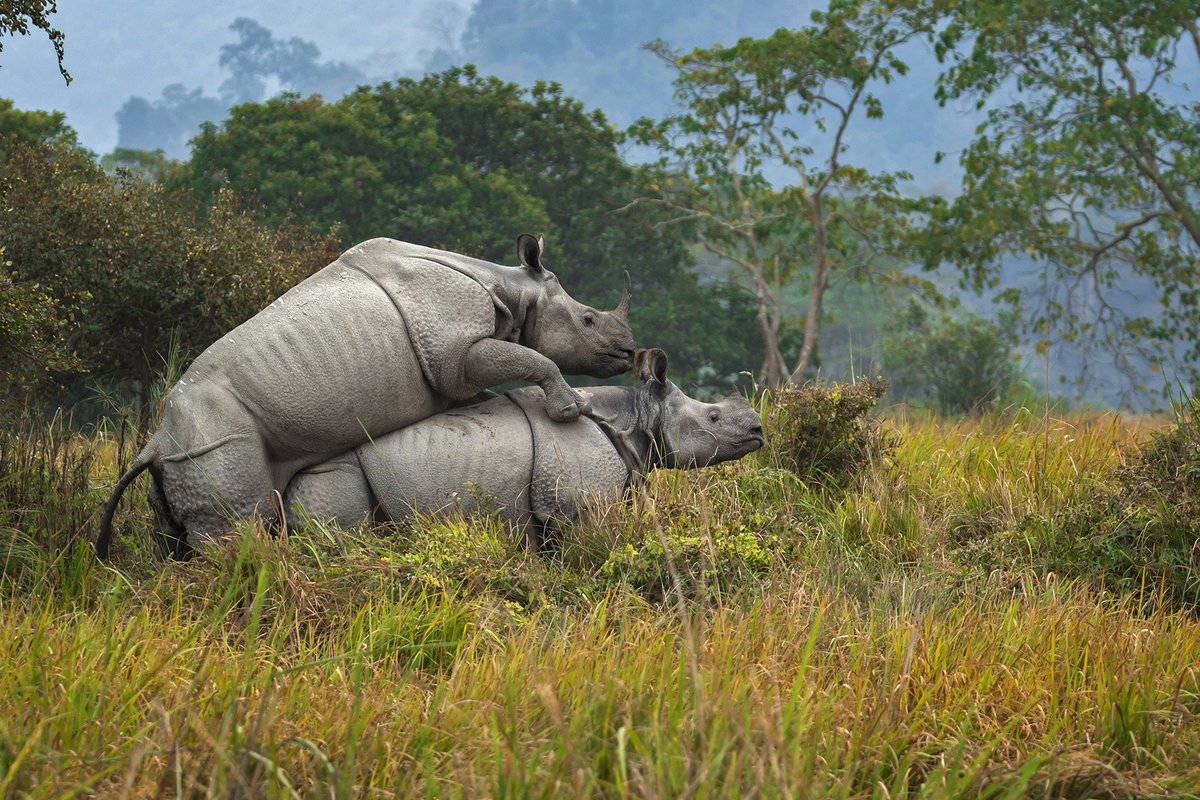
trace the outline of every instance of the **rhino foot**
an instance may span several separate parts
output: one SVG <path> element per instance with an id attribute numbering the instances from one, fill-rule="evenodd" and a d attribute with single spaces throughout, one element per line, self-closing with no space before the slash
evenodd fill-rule
<path id="1" fill-rule="evenodd" d="M 557 408 L 547 405 L 546 410 L 548 416 L 553 420 L 559 422 L 564 422 L 573 420 L 579 417 L 581 412 L 577 404 L 571 404 L 564 407 Z"/>
<path id="2" fill-rule="evenodd" d="M 574 420 L 582 414 L 589 414 L 593 411 L 590 403 L 577 393 L 568 389 L 567 393 L 548 395 L 546 399 L 546 413 L 553 421 L 562 422 Z"/>

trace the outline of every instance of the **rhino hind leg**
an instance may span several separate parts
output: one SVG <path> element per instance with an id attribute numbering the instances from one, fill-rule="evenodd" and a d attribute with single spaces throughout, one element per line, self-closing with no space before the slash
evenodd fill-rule
<path id="1" fill-rule="evenodd" d="M 274 521 L 275 515 L 272 499 L 275 488 L 274 468 L 259 437 L 251 434 L 225 436 L 219 443 L 161 459 L 162 489 L 166 502 L 167 517 L 186 532 L 186 545 L 195 548 L 231 531 L 234 522 L 258 516 Z"/>
<path id="2" fill-rule="evenodd" d="M 153 515 L 153 540 L 159 553 L 163 558 L 175 560 L 185 560 L 191 556 L 191 549 L 188 545 L 185 529 L 171 515 L 161 484 L 161 473 L 157 468 L 151 467 L 153 478 L 147 494 L 148 503 Z"/>
<path id="3" fill-rule="evenodd" d="M 343 529 L 357 527 L 365 521 L 373 521 L 373 512 L 378 503 L 356 454 L 351 452 L 297 473 L 290 482 L 283 499 L 290 524 L 301 527 L 310 522 L 334 524 Z"/>

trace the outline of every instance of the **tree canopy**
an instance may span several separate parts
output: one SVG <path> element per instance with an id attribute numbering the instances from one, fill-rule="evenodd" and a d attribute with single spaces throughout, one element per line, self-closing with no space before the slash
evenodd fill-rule
<path id="1" fill-rule="evenodd" d="M 948 6 L 947 21 L 935 39 L 938 55 L 948 64 L 937 89 L 940 99 L 972 98 L 988 112 L 976 138 L 960 157 L 964 173 L 961 195 L 933 208 L 927 263 L 956 263 L 968 284 L 980 289 L 999 285 L 1006 260 L 1026 257 L 1036 265 L 1036 281 L 1007 288 L 1001 296 L 1020 309 L 1022 322 L 1043 350 L 1058 338 L 1108 350 L 1118 368 L 1135 375 L 1134 352 L 1195 378 L 1200 360 L 1200 215 L 1196 188 L 1200 183 L 1200 106 L 1186 87 L 1200 66 L 1199 8 L 1193 0 L 1124 0 L 1083 4 L 984 0 Z M 1130 298 L 1140 287 L 1146 298 Z"/>
<path id="2" fill-rule="evenodd" d="M 273 224 L 287 217 L 325 228 L 337 222 L 344 245 L 381 235 L 465 253 L 503 263 L 514 263 L 514 242 L 519 232 L 544 233 L 548 240 L 547 261 L 576 298 L 601 306 L 615 305 L 626 268 L 634 279 L 634 329 L 659 332 L 652 344 L 669 348 L 681 376 L 705 366 L 724 376 L 746 368 L 753 336 L 739 336 L 740 327 L 710 324 L 745 312 L 744 305 L 721 298 L 688 271 L 688 232 L 655 228 L 663 212 L 649 208 L 625 208 L 641 190 L 646 177 L 617 154 L 618 135 L 599 112 L 588 112 L 554 84 L 538 83 L 528 89 L 481 75 L 469 67 L 360 89 L 334 103 L 291 95 L 235 107 L 224 124 L 205 126 L 177 180 L 203 197 L 214 197 L 223 185 L 255 196 Z"/>
<path id="3" fill-rule="evenodd" d="M 72 77 L 64 66 L 64 34 L 52 25 L 49 18 L 57 11 L 56 0 L 0 0 L 0 52 L 2 52 L 4 36 L 19 35 L 28 35 L 34 30 L 41 30 L 46 34 L 55 50 L 59 70 L 66 83 L 71 84 Z"/>
<path id="4" fill-rule="evenodd" d="M 866 242 L 903 224 L 905 207 L 897 185 L 907 174 L 872 173 L 847 161 L 845 134 L 850 125 L 884 115 L 877 87 L 908 71 L 895 51 L 932 27 L 931 16 L 922 10 L 880 15 L 854 2 L 834 1 L 827 12 L 813 13 L 813 24 L 797 30 L 780 29 L 766 39 L 743 39 L 733 46 L 675 52 L 659 41 L 649 46 L 676 70 L 674 83 L 680 110 L 662 121 L 641 120 L 630 130 L 636 139 L 663 152 L 649 199 L 677 220 L 693 222 L 706 249 L 740 267 L 755 296 L 758 327 L 765 353 L 761 381 L 772 388 L 805 377 L 815 355 L 827 286 L 834 274 L 863 279 L 883 273 L 880 256 Z M 785 295 L 786 285 L 800 273 L 809 276 L 803 342 L 794 367 L 789 364 L 780 345 L 781 330 L 789 317 L 798 316 Z"/>
<path id="5" fill-rule="evenodd" d="M 45 144 L 58 149 L 78 147 L 78 139 L 76 131 L 66 123 L 63 112 L 37 110 L 29 111 L 17 109 L 12 100 L 0 97 L 0 155 L 4 153 L 5 143 L 10 137 L 28 144 Z"/>

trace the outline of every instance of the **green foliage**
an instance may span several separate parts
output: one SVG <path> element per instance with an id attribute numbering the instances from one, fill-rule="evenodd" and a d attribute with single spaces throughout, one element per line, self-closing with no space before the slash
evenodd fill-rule
<path id="1" fill-rule="evenodd" d="M 850 384 L 816 382 L 800 387 L 791 387 L 767 395 L 764 401 L 764 429 L 767 433 L 767 444 L 762 455 L 769 463 L 789 469 L 807 481 L 834 487 L 844 487 L 859 477 L 871 466 L 885 459 L 893 445 L 888 435 L 868 416 L 889 387 L 887 381 L 862 378 Z"/>
<path id="2" fill-rule="evenodd" d="M 4 157 L 12 137 L 27 144 L 43 144 L 59 149 L 78 148 L 77 132 L 65 122 L 65 114 L 57 111 L 24 111 L 16 108 L 12 100 L 0 97 L 0 158 Z"/>
<path id="3" fill-rule="evenodd" d="M 889 323 L 880 353 L 884 369 L 897 396 L 909 402 L 933 403 L 944 414 L 975 413 L 993 408 L 998 401 L 1006 397 L 1019 378 L 1020 373 L 1011 351 L 1012 339 L 1003 330 L 1013 324 L 1011 320 L 1002 320 L 1003 328 L 968 311 L 953 315 L 944 311 L 934 313 L 911 300 L 909 305 Z"/>
<path id="4" fill-rule="evenodd" d="M 48 18 L 57 11 L 56 0 L 0 0 L 0 53 L 3 49 L 3 37 L 15 35 L 29 35 L 33 29 L 39 29 L 45 32 L 56 52 L 58 66 L 61 74 L 68 85 L 73 79 L 63 65 L 64 51 L 64 38 L 63 33 L 52 26 Z"/>
<path id="5" fill-rule="evenodd" d="M 124 147 L 119 147 L 100 158 L 100 165 L 106 172 L 115 173 L 119 170 L 127 172 L 138 178 L 162 182 L 178 168 L 179 164 L 167 157 L 162 149 L 150 151 Z"/>
<path id="6" fill-rule="evenodd" d="M 214 197 L 224 184 L 242 193 L 253 192 L 263 205 L 268 223 L 277 224 L 292 213 L 309 224 L 329 226 L 340 222 L 344 244 L 382 235 L 456 250 L 483 257 L 496 257 L 509 237 L 498 237 L 490 231 L 541 230 L 548 224 L 543 205 L 503 171 L 494 176 L 482 175 L 457 158 L 451 141 L 439 135 L 434 118 L 404 106 L 404 92 L 385 86 L 377 92 L 358 93 L 332 105 L 315 96 L 305 100 L 285 95 L 263 103 L 238 105 L 221 128 L 208 124 L 197 139 L 184 178 L 202 197 Z M 504 256 L 511 259 L 511 246 L 504 246 Z M 479 219 L 488 219 L 492 225 L 479 225 Z"/>
<path id="7" fill-rule="evenodd" d="M 648 46 L 675 70 L 674 85 L 680 111 L 659 122 L 641 118 L 629 131 L 634 140 L 661 151 L 656 178 L 647 188 L 649 202 L 696 226 L 701 243 L 707 250 L 737 266 L 755 296 L 758 328 L 766 355 L 760 380 L 771 389 L 806 376 L 817 348 L 824 292 L 833 276 L 866 281 L 889 270 L 878 269 L 904 223 L 908 203 L 901 198 L 897 185 L 907 174 L 872 173 L 846 162 L 845 131 L 861 117 L 880 119 L 884 113 L 875 89 L 908 71 L 896 51 L 931 26 L 931 16 L 898 5 L 891 14 L 865 13 L 858 2 L 834 2 L 826 12 L 813 13 L 813 24 L 797 30 L 781 29 L 763 40 L 743 39 L 734 46 L 675 52 L 660 40 Z M 785 286 L 800 274 L 809 277 L 804 339 L 795 368 L 786 362 L 779 341 L 787 318 L 802 315 L 785 304 Z"/>
<path id="8" fill-rule="evenodd" d="M 0 371 L 6 375 L 6 384 L 0 391 L 0 419 L 21 407 L 31 395 L 40 395 L 54 387 L 62 376 L 78 371 L 81 365 L 68 346 L 68 333 L 71 329 L 70 320 L 56 299 L 49 295 L 36 282 L 17 282 L 11 275 L 12 262 L 6 258 L 4 249 L 0 245 Z"/>
<path id="9" fill-rule="evenodd" d="M 0 238 L 13 280 L 35 286 L 54 302 L 43 309 L 60 308 L 71 324 L 64 329 L 72 351 L 83 360 L 90 375 L 140 382 L 143 400 L 174 338 L 185 353 L 194 353 L 269 303 L 286 288 L 337 257 L 332 237 L 321 238 L 293 225 L 274 230 L 262 226 L 229 189 L 218 192 L 206 217 L 198 222 L 188 196 L 124 173 L 112 178 L 86 157 L 45 147 L 17 144 L 0 172 L 0 201 L 8 211 L 0 221 Z"/>
<path id="10" fill-rule="evenodd" d="M 1011 288 L 1001 296 L 1019 311 L 1025 330 L 1045 345 L 1055 338 L 1106 347 L 1123 366 L 1135 353 L 1194 378 L 1200 351 L 1200 213 L 1194 188 L 1200 180 L 1200 107 L 1186 95 L 1197 49 L 1197 10 L 1192 0 L 1131 1 L 1079 4 L 988 0 L 948 5 L 946 24 L 935 37 L 936 54 L 949 65 L 939 82 L 938 97 L 943 101 L 970 97 L 989 110 L 976 138 L 959 157 L 964 173 L 962 190 L 952 201 L 932 205 L 926 264 L 949 261 L 960 267 L 964 282 L 977 288 L 996 287 L 1005 259 L 1029 257 L 1037 266 L 1037 282 Z M 1129 286 L 1147 286 L 1156 305 L 1130 306 L 1123 295 Z"/>
<path id="11" fill-rule="evenodd" d="M 1074 538 L 1064 559 L 1063 569 L 1097 576 L 1122 594 L 1138 594 L 1148 603 L 1151 597 L 1193 610 L 1200 610 L 1200 556 L 1196 545 L 1200 538 L 1200 401 L 1192 397 L 1177 409 L 1175 425 L 1153 434 L 1144 446 L 1129 454 L 1129 462 L 1121 467 L 1091 495 L 1063 512 L 1059 524 Z"/>
<path id="12" fill-rule="evenodd" d="M 615 304 L 626 268 L 633 278 L 632 327 L 656 336 L 648 345 L 669 348 L 686 376 L 705 364 L 722 376 L 747 368 L 745 339 L 726 332 L 746 329 L 744 304 L 724 302 L 717 291 L 701 286 L 687 270 L 686 230 L 657 230 L 662 213 L 643 207 L 625 208 L 639 191 L 645 177 L 618 157 L 615 134 L 599 112 L 588 113 L 553 84 L 537 83 L 529 91 L 462 67 L 416 80 L 403 79 L 356 91 L 336 103 L 287 95 L 263 103 L 238 105 L 222 125 L 207 125 L 194 143 L 193 157 L 177 178 L 205 198 L 214 198 L 223 185 L 258 198 L 271 225 L 291 217 L 324 230 L 338 222 L 344 244 L 382 235 L 512 264 L 515 236 L 524 230 L 546 234 L 548 263 L 577 299 L 602 306 Z M 734 316 L 739 325 L 711 324 Z"/>

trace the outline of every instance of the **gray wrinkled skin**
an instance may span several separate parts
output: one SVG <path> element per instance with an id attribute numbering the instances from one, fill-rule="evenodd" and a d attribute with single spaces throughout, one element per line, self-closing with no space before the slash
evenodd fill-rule
<path id="1" fill-rule="evenodd" d="M 626 371 L 632 363 L 633 343 L 627 320 L 628 286 L 617 310 L 600 312 L 572 300 L 541 263 L 542 241 L 525 234 L 518 239 L 519 267 L 508 267 L 381 237 L 357 245 L 209 347 L 193 363 L 168 396 L 160 427 L 120 481 L 107 506 L 97 549 L 102 558 L 108 553 L 112 514 L 123 489 L 145 468 L 155 477 L 151 493 L 159 534 L 178 541 L 185 532 L 191 545 L 230 529 L 230 521 L 258 514 L 273 516 L 274 504 L 295 473 L 374 438 L 419 421 L 498 383 L 521 380 L 537 383 L 545 393 L 544 417 L 565 422 L 590 409 L 563 379 L 562 372 L 605 378 Z"/>
<path id="2" fill-rule="evenodd" d="M 689 397 L 666 379 L 666 358 L 661 350 L 638 351 L 644 385 L 637 387 L 598 387 L 581 390 L 595 411 L 617 433 L 633 463 L 627 464 L 609 436 L 592 419 L 582 418 L 567 424 L 553 424 L 538 412 L 542 396 L 536 388 L 519 389 L 482 403 L 446 412 L 374 440 L 336 458 L 296 474 L 283 499 L 292 525 L 311 519 L 350 527 L 366 521 L 403 521 L 417 514 L 454 510 L 495 509 L 506 521 L 522 527 L 535 523 L 553 525 L 574 520 L 584 499 L 611 500 L 619 496 L 631 478 L 631 466 L 640 472 L 657 467 L 694 468 L 737 459 L 763 446 L 761 419 L 742 396 L 732 396 L 717 403 L 704 403 Z"/>

